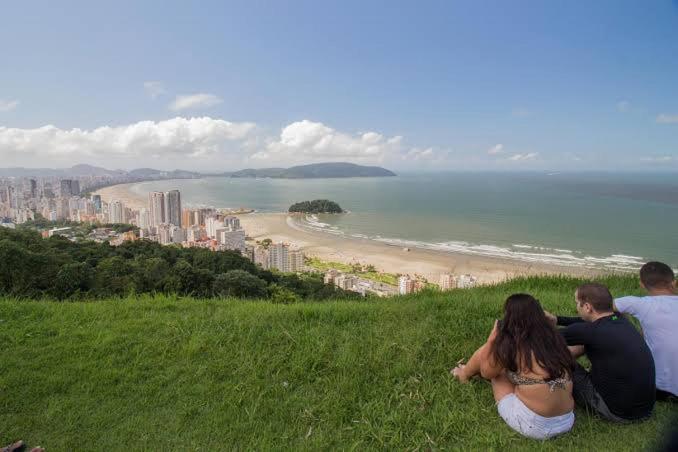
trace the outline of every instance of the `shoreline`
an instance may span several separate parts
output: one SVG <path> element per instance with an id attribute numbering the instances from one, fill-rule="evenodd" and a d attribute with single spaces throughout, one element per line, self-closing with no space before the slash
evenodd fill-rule
<path id="1" fill-rule="evenodd" d="M 405 251 L 402 247 L 365 238 L 338 236 L 327 233 L 306 230 L 293 224 L 291 217 L 286 213 L 256 213 L 240 216 L 241 224 L 252 240 L 261 240 L 265 238 L 289 243 L 310 257 L 314 257 L 327 262 L 339 262 L 345 264 L 357 263 L 374 266 L 381 272 L 396 274 L 422 275 L 430 282 L 437 284 L 441 273 L 470 274 L 478 278 L 478 283 L 483 285 L 496 283 L 520 276 L 543 275 L 561 275 L 584 276 L 603 273 L 605 271 L 561 266 L 499 258 L 416 248 Z"/>
<path id="2" fill-rule="evenodd" d="M 309 230 L 295 224 L 293 219 L 286 213 L 255 213 L 238 215 L 248 237 L 254 240 L 270 239 L 277 242 L 285 242 L 298 249 L 308 256 L 329 262 L 338 262 L 346 264 L 357 263 L 374 266 L 383 273 L 421 275 L 430 282 L 437 284 L 441 273 L 470 274 L 478 278 L 478 284 L 492 284 L 520 276 L 543 275 L 553 275 L 590 276 L 594 274 L 611 273 L 602 269 L 594 269 L 524 261 L 499 257 L 482 256 L 412 247 L 407 251 L 397 245 L 364 238 L 340 236 L 318 231 Z M 136 182 L 105 187 L 93 193 L 101 195 L 103 201 L 119 200 L 128 207 L 138 209 L 147 207 L 147 198 L 130 190 Z"/>

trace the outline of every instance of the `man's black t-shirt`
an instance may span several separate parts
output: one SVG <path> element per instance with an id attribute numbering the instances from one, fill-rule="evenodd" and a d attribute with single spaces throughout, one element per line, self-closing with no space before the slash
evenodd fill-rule
<path id="1" fill-rule="evenodd" d="M 591 363 L 591 379 L 597 392 L 601 395 L 611 412 L 624 419 L 638 419 L 646 416 L 652 411 L 655 400 L 655 368 L 652 355 L 642 336 L 628 320 L 619 314 L 615 314 L 598 319 L 593 322 L 584 322 L 580 317 L 558 317 L 558 325 L 567 326 L 560 330 L 568 345 L 583 345 L 587 356 Z"/>

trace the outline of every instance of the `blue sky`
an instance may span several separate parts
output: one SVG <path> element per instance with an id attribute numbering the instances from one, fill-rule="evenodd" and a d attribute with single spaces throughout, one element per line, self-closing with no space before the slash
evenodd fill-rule
<path id="1" fill-rule="evenodd" d="M 678 1 L 378 2 L 207 2 L 11 2 L 4 5 L 0 25 L 0 166 L 63 166 L 83 162 L 118 168 L 149 166 L 161 168 L 226 169 L 341 160 L 379 164 L 398 169 L 609 169 L 678 169 Z"/>

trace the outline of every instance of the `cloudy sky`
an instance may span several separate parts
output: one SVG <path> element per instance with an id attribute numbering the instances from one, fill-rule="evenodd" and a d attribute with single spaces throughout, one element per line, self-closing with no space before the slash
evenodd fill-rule
<path id="1" fill-rule="evenodd" d="M 348 161 L 411 170 L 471 169 L 514 170 L 539 169 L 678 170 L 678 0 L 567 2 L 521 1 L 514 2 L 438 1 L 387 2 L 343 1 L 199 2 L 171 1 L 61 2 L 25 0 L 3 4 L 0 22 L 0 166 L 65 167 L 79 162 L 124 169 L 146 166 L 164 169 L 225 170 L 328 161 Z"/>

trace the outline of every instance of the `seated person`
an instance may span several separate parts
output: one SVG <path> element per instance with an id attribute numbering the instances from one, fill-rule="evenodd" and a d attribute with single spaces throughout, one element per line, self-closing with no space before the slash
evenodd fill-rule
<path id="1" fill-rule="evenodd" d="M 678 330 L 678 297 L 674 272 L 668 265 L 658 262 L 649 262 L 640 269 L 640 278 L 641 286 L 648 292 L 649 296 L 643 297 L 628 296 L 614 300 L 615 309 L 622 313 L 627 313 L 637 318 L 642 328 L 645 340 L 652 353 L 655 363 L 657 396 L 658 400 L 678 401 Z"/>
<path id="2" fill-rule="evenodd" d="M 477 350 L 466 365 L 460 364 L 452 370 L 452 374 L 464 384 L 473 376 L 480 375 L 491 382 L 499 414 L 509 426 L 526 437 L 543 440 L 570 431 L 574 422 L 571 374 L 575 363 L 562 337 L 546 317 L 542 308 L 536 299 L 526 294 L 514 294 L 505 301 L 503 321 L 497 321 L 486 343 Z"/>
<path id="3" fill-rule="evenodd" d="M 579 287 L 575 293 L 576 308 L 581 317 L 556 317 L 549 313 L 546 315 L 555 323 L 566 327 L 560 330 L 575 358 L 586 355 L 591 363 L 590 373 L 577 363 L 573 376 L 575 401 L 580 405 L 593 411 L 606 420 L 621 423 L 648 418 L 655 404 L 655 369 L 652 355 L 641 335 L 625 317 L 613 312 L 613 298 L 606 286 L 590 282 Z"/>

